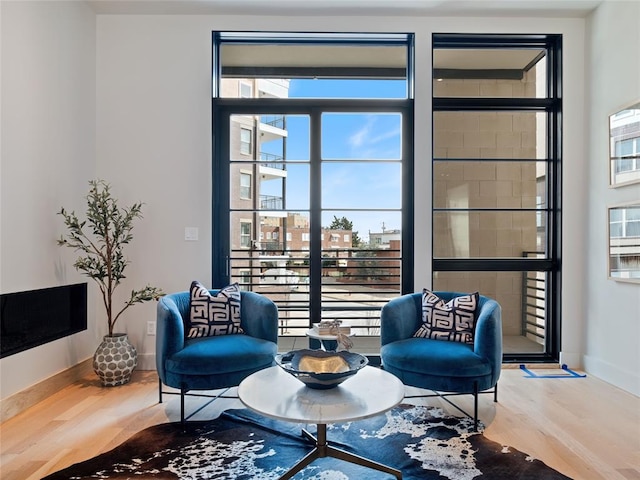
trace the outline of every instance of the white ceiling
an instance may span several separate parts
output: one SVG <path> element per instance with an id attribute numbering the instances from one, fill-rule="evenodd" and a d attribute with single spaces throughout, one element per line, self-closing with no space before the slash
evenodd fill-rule
<path id="1" fill-rule="evenodd" d="M 600 4 L 607 0 L 86 0 L 98 14 L 159 14 L 210 15 L 254 15 L 277 16 L 310 15 L 345 16 L 490 16 L 586 17 Z M 437 65 L 442 68 L 523 68 L 539 52 L 535 51 L 513 51 L 508 55 L 503 52 L 497 57 L 494 52 L 478 51 L 447 51 L 438 53 Z M 254 60 L 240 62 L 240 64 L 259 65 L 260 61 Z M 393 64 L 385 55 L 384 64 Z M 300 60 L 295 65 L 302 65 L 309 61 Z M 315 56 L 314 66 L 321 63 Z M 335 59 L 328 62 L 335 65 Z M 505 64 L 498 65 L 498 60 Z M 280 50 L 279 57 L 283 56 Z"/>
<path id="2" fill-rule="evenodd" d="M 250 15 L 333 15 L 370 16 L 385 15 L 436 16 L 524 16 L 531 15 L 549 17 L 585 17 L 605 0 L 367 0 L 86 0 L 98 14 L 185 14 Z"/>

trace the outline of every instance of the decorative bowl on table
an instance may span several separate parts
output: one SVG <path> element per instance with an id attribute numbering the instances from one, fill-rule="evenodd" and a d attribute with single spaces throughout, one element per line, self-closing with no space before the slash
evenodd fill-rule
<path id="1" fill-rule="evenodd" d="M 308 387 L 316 389 L 328 389 L 333 388 L 355 374 L 361 369 L 368 364 L 368 359 L 364 355 L 347 351 L 331 352 L 319 350 L 303 349 L 277 355 L 275 360 L 277 364 L 287 372 L 304 383 Z"/>

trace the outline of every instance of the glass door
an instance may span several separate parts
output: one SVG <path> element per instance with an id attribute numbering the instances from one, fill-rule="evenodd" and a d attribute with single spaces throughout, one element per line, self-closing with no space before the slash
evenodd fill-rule
<path id="1" fill-rule="evenodd" d="M 266 295 L 278 305 L 280 315 L 280 335 L 284 344 L 306 344 L 305 334 L 312 324 L 324 320 L 339 320 L 350 327 L 359 352 L 377 354 L 379 346 L 379 313 L 384 303 L 402 293 L 403 251 L 402 247 L 403 197 L 402 178 L 407 148 L 403 144 L 403 124 L 407 115 L 404 110 L 387 106 L 383 109 L 352 105 L 349 110 L 315 106 L 284 113 L 246 109 L 220 109 L 219 121 L 225 122 L 224 143 L 220 156 L 227 159 L 228 188 L 228 237 L 223 248 L 228 249 L 226 271 L 230 282 L 238 282 L 242 288 Z"/>
<path id="2" fill-rule="evenodd" d="M 212 122 L 213 126 L 213 281 L 216 286 L 237 281 L 245 289 L 262 293 L 275 301 L 280 311 L 280 349 L 308 346 L 307 332 L 312 325 L 323 320 L 339 320 L 350 326 L 357 351 L 376 355 L 379 351 L 379 312 L 389 299 L 413 290 L 413 35 L 401 33 L 370 33 L 213 32 Z"/>

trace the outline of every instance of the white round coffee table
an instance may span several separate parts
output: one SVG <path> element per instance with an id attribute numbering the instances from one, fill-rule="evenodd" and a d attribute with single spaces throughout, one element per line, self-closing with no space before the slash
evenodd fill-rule
<path id="1" fill-rule="evenodd" d="M 389 410 L 400 403 L 404 397 L 404 387 L 401 381 L 393 375 L 377 368 L 367 366 L 335 388 L 324 390 L 317 390 L 308 387 L 278 366 L 273 366 L 262 370 L 251 375 L 241 382 L 238 388 L 238 396 L 243 404 L 252 410 L 265 416 L 284 421 L 317 425 L 317 438 L 304 429 L 302 433 L 314 443 L 314 449 L 298 462 L 279 479 L 283 480 L 289 479 L 316 459 L 329 456 L 388 473 L 401 480 L 402 474 L 399 470 L 347 452 L 328 445 L 326 435 L 326 424 L 331 423 L 340 423 L 359 420 L 374 416 Z"/>

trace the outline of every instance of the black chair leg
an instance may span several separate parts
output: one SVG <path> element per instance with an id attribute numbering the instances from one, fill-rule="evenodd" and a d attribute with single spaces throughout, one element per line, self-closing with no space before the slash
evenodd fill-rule
<path id="1" fill-rule="evenodd" d="M 158 392 L 159 396 L 159 403 L 163 403 L 163 397 L 162 386 L 162 382 L 159 378 L 158 384 L 159 386 Z"/>
<path id="2" fill-rule="evenodd" d="M 497 403 L 498 401 L 498 385 L 497 382 L 494 388 L 494 403 Z"/>
<path id="3" fill-rule="evenodd" d="M 183 429 L 183 431 L 186 426 L 185 415 L 185 396 L 186 390 L 183 388 L 181 388 L 180 396 L 181 402 L 181 407 L 180 405 L 181 411 L 181 422 Z"/>
<path id="4" fill-rule="evenodd" d="M 476 431 L 477 433 L 478 427 L 478 394 L 479 396 L 478 387 L 478 383 L 474 381 L 474 390 L 473 394 L 474 398 L 474 431 Z"/>

